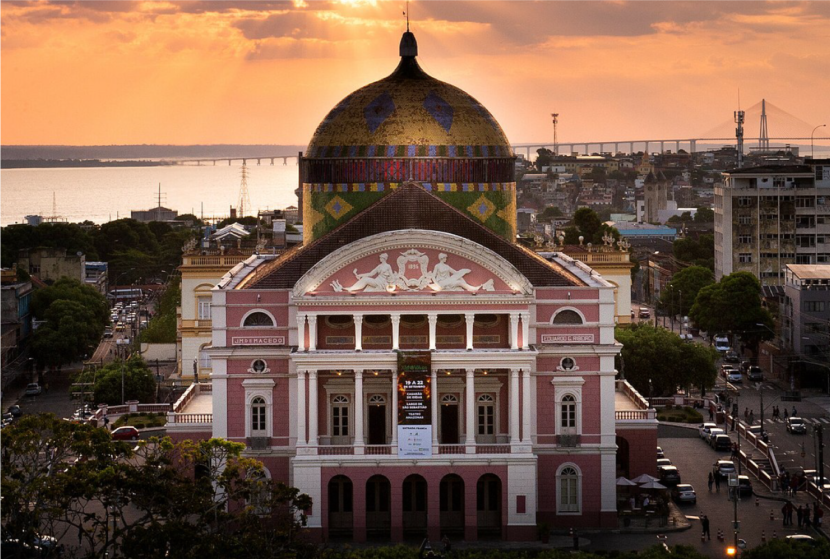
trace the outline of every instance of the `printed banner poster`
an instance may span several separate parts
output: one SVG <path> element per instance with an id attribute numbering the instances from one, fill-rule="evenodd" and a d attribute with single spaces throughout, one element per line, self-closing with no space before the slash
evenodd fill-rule
<path id="1" fill-rule="evenodd" d="M 398 359 L 398 435 L 398 457 L 428 457 L 432 455 L 432 424 L 430 399 L 431 395 L 431 353 L 410 353 L 398 352 Z"/>

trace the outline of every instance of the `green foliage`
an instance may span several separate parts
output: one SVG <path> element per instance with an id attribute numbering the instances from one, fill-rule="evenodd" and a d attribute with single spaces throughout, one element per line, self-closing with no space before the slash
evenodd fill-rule
<path id="1" fill-rule="evenodd" d="M 35 227 L 18 224 L 10 225 L 2 229 L 2 267 L 10 267 L 17 261 L 19 251 L 23 249 L 40 247 L 57 248 L 64 248 L 70 256 L 80 251 L 84 253 L 87 261 L 98 260 L 98 255 L 90 235 L 78 225 L 66 223 L 43 223 Z"/>
<path id="2" fill-rule="evenodd" d="M 710 208 L 706 207 L 699 207 L 694 217 L 694 223 L 714 223 L 714 210 Z"/>
<path id="3" fill-rule="evenodd" d="M 645 323 L 638 323 L 627 328 L 617 327 L 615 336 L 622 345 L 622 358 L 624 365 L 625 378 L 643 395 L 648 395 L 651 381 L 651 394 L 655 396 L 670 395 L 675 393 L 678 387 L 697 386 L 703 388 L 708 388 L 714 385 L 717 373 L 715 366 L 718 355 L 713 349 L 699 344 L 683 342 L 676 334 L 661 328 L 657 328 Z M 620 371 L 622 364 L 618 359 L 617 367 Z"/>
<path id="4" fill-rule="evenodd" d="M 241 217 L 227 218 L 223 220 L 216 224 L 216 228 L 220 229 L 228 225 L 235 223 L 245 226 L 253 226 L 257 225 L 257 216 L 245 216 Z"/>
<path id="5" fill-rule="evenodd" d="M 691 238 L 686 238 L 675 240 L 673 244 L 673 253 L 674 257 L 681 261 L 708 268 L 714 271 L 714 236 L 707 234 L 700 236 L 699 240 L 695 240 Z"/>
<path id="6" fill-rule="evenodd" d="M 35 291 L 32 302 L 32 311 L 36 319 L 45 320 L 33 334 L 31 349 L 39 367 L 60 365 L 81 359 L 100 340 L 105 326 L 109 321 L 108 306 L 104 297 L 93 288 L 71 278 L 62 278 L 51 286 Z"/>
<path id="7" fill-rule="evenodd" d="M 692 221 L 691 213 L 687 211 L 688 212 L 684 212 L 679 216 L 675 215 L 670 217 L 667 221 L 669 223 L 675 224 L 688 223 Z"/>
<path id="8" fill-rule="evenodd" d="M 574 225 L 563 230 L 566 245 L 572 245 L 579 244 L 579 236 L 584 236 L 583 245 L 591 243 L 595 246 L 600 246 L 603 242 L 602 238 L 606 233 L 610 233 L 615 240 L 619 240 L 620 234 L 617 229 L 606 224 L 601 221 L 598 214 L 593 210 L 589 208 L 579 208 L 574 215 Z"/>
<path id="9" fill-rule="evenodd" d="M 541 171 L 542 168 L 546 166 L 551 166 L 554 155 L 552 151 L 546 148 L 541 148 L 537 150 L 537 158 L 535 164 L 537 170 Z"/>
<path id="10" fill-rule="evenodd" d="M 690 311 L 689 315 L 697 326 L 712 335 L 719 332 L 738 334 L 751 345 L 772 337 L 773 319 L 768 310 L 761 306 L 761 288 L 759 280 L 749 272 L 737 272 L 723 277 L 719 283 L 706 286 L 700 290 Z"/>
<path id="11" fill-rule="evenodd" d="M 111 405 L 117 405 L 122 403 L 122 377 L 124 384 L 124 401 L 135 400 L 146 403 L 154 401 L 155 389 L 155 376 L 141 357 L 134 356 L 124 360 L 116 360 L 95 371 L 89 370 L 82 373 L 78 376 L 75 382 L 82 383 L 93 383 L 94 399 L 95 403 L 105 403 Z"/>
<path id="12" fill-rule="evenodd" d="M 240 456 L 245 445 L 218 439 L 174 444 L 168 438 L 139 441 L 137 445 L 113 441 L 107 431 L 60 420 L 51 415 L 29 415 L 4 430 L 2 459 L 3 535 L 31 543 L 36 533 L 49 533 L 65 543 L 70 556 L 147 558 L 170 557 L 207 559 L 233 557 L 288 557 L 308 549 L 294 540 L 302 513 L 311 506 L 311 499 L 294 488 L 266 478 L 261 462 Z M 89 510 L 108 510 L 110 515 L 89 514 Z"/>
<path id="13" fill-rule="evenodd" d="M 773 539 L 762 545 L 744 551 L 741 556 L 744 559 L 779 559 L 783 558 L 792 559 L 826 559 L 830 554 L 830 545 L 821 538 L 817 538 L 815 546 L 800 542 L 794 542 L 783 539 Z"/>
<path id="14" fill-rule="evenodd" d="M 201 219 L 199 219 L 196 215 L 192 214 L 180 214 L 173 220 L 185 222 L 188 221 L 192 222 L 193 226 L 202 227 L 204 224 Z"/>
<path id="15" fill-rule="evenodd" d="M 684 423 L 690 423 L 697 424 L 703 421 L 702 415 L 696 410 L 688 406 L 680 408 L 673 408 L 670 406 L 666 406 L 666 408 L 657 412 L 657 419 L 661 421 Z"/>
<path id="16" fill-rule="evenodd" d="M 563 214 L 559 207 L 555 206 L 548 206 L 537 216 L 539 221 L 548 222 L 555 218 L 562 217 Z"/>
<path id="17" fill-rule="evenodd" d="M 141 342 L 148 343 L 175 343 L 177 323 L 176 309 L 181 303 L 181 276 L 171 276 L 167 287 L 161 297 L 156 309 L 156 313 L 141 334 Z"/>
<path id="18" fill-rule="evenodd" d="M 714 283 L 714 276 L 710 269 L 699 266 L 691 266 L 678 272 L 661 292 L 659 303 L 659 308 L 667 312 L 671 315 L 688 315 L 699 292 L 702 288 Z"/>

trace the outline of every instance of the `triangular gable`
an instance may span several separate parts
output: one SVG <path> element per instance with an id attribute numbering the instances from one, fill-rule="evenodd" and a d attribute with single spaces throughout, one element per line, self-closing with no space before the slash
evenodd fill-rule
<path id="1" fill-rule="evenodd" d="M 469 239 L 493 251 L 509 262 L 535 286 L 584 286 L 583 281 L 555 263 L 549 262 L 532 251 L 505 239 L 477 222 L 472 218 L 433 195 L 417 184 L 408 183 L 401 186 L 342 225 L 311 243 L 286 252 L 279 259 L 263 264 L 238 286 L 242 289 L 290 289 L 313 266 L 331 252 L 353 242 L 380 233 L 408 229 L 423 229 L 447 232 Z"/>

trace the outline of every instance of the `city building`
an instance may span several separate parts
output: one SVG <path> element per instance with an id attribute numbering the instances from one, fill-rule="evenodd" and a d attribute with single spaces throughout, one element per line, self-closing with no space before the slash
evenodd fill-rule
<path id="1" fill-rule="evenodd" d="M 178 211 L 160 206 L 147 210 L 131 210 L 131 218 L 141 222 L 148 222 L 155 221 L 164 222 L 177 220 Z"/>
<path id="2" fill-rule="evenodd" d="M 85 284 L 92 287 L 105 296 L 108 291 L 108 262 L 97 262 L 89 261 L 85 263 L 85 276 L 84 280 Z"/>
<path id="3" fill-rule="evenodd" d="M 86 268 L 85 255 L 80 252 L 68 256 L 65 248 L 50 248 L 38 247 L 40 248 L 23 249 L 19 251 L 17 266 L 30 274 L 45 282 L 53 282 L 63 277 L 73 278 L 84 284 L 86 276 Z"/>
<path id="4" fill-rule="evenodd" d="M 279 255 L 257 253 L 235 265 L 211 291 L 210 382 L 193 383 L 169 415 L 167 433 L 175 439 L 217 437 L 247 444 L 245 454 L 264 462 L 267 476 L 288 482 L 314 499 L 307 516 L 309 533 L 316 538 L 347 537 L 351 540 L 462 537 L 468 541 L 493 535 L 508 540 L 536 540 L 538 521 L 558 527 L 617 527 L 616 476 L 655 473 L 656 422 L 653 408 L 623 380 L 615 380 L 615 287 L 586 265 L 563 254 L 537 254 L 516 243 L 514 157 L 510 145 L 493 116 L 467 93 L 428 76 L 418 65 L 415 37 L 407 31 L 400 44 L 401 63 L 392 74 L 349 95 L 326 116 L 311 139 L 301 169 L 304 245 Z"/>
<path id="5" fill-rule="evenodd" d="M 786 264 L 819 264 L 830 263 L 830 160 L 820 160 L 809 160 L 803 165 L 768 166 L 738 169 L 724 173 L 724 184 L 715 186 L 715 273 L 717 279 L 737 271 L 749 271 L 759 278 L 763 285 L 783 285 Z"/>
<path id="6" fill-rule="evenodd" d="M 2 365 L 4 370 L 8 362 L 16 357 L 30 335 L 32 331 L 32 318 L 30 307 L 33 289 L 31 281 L 17 281 L 16 271 L 12 269 L 3 269 L 1 289 L 2 293 L 2 309 L 0 313 L 2 317 Z"/>
<path id="7" fill-rule="evenodd" d="M 803 265 L 789 264 L 785 266 L 783 303 L 780 308 L 782 344 L 793 353 L 817 357 L 825 363 L 830 363 L 830 264 L 816 265 Z"/>
<path id="8" fill-rule="evenodd" d="M 632 284 L 631 271 L 634 266 L 630 259 L 630 253 L 626 250 L 615 250 L 613 245 L 606 243 L 601 246 L 567 245 L 561 248 L 561 252 L 574 259 L 584 263 L 597 272 L 607 281 L 614 286 L 615 314 L 615 322 L 619 324 L 629 324 L 631 320 L 631 300 Z M 625 247 L 627 243 L 623 242 L 621 247 Z"/>

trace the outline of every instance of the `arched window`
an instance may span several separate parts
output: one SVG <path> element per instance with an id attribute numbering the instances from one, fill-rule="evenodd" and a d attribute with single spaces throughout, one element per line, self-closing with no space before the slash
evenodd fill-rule
<path id="1" fill-rule="evenodd" d="M 275 326 L 274 322 L 271 317 L 267 314 L 263 312 L 253 312 L 247 316 L 244 320 L 243 325 L 245 327 L 271 327 Z"/>
<path id="2" fill-rule="evenodd" d="M 478 404 L 477 408 L 478 414 L 478 435 L 486 436 L 490 436 L 494 435 L 495 414 L 495 400 L 493 396 L 489 394 L 482 394 L 478 399 Z"/>
<path id="3" fill-rule="evenodd" d="M 553 320 L 553 324 L 583 324 L 583 321 L 580 315 L 576 311 L 568 309 L 559 311 L 554 317 Z"/>
<path id="4" fill-rule="evenodd" d="M 265 436 L 267 431 L 266 416 L 266 410 L 267 408 L 265 400 L 261 397 L 255 397 L 251 402 L 251 426 L 252 436 Z"/>
<path id="5" fill-rule="evenodd" d="M 444 394 L 441 399 L 441 403 L 445 405 L 457 405 L 458 403 L 458 397 L 454 394 Z"/>
<path id="6" fill-rule="evenodd" d="M 212 369 L 212 362 L 211 357 L 207 350 L 206 346 L 203 346 L 199 352 L 199 365 L 201 369 Z"/>
<path id="7" fill-rule="evenodd" d="M 262 515 L 271 513 L 270 503 L 271 491 L 270 472 L 266 469 L 262 471 L 255 471 L 249 474 L 248 480 L 251 485 L 249 502 L 255 514 Z"/>
<path id="8" fill-rule="evenodd" d="M 563 397 L 561 401 L 561 427 L 564 429 L 576 429 L 576 400 L 572 395 L 568 394 Z"/>
<path id="9" fill-rule="evenodd" d="M 571 466 L 564 466 L 560 471 L 557 477 L 558 494 L 557 507 L 559 513 L 580 513 L 580 477 L 576 469 Z"/>
<path id="10" fill-rule="evenodd" d="M 370 405 L 383 405 L 387 402 L 386 401 L 385 397 L 382 395 L 371 395 L 368 401 L 369 406 Z"/>

